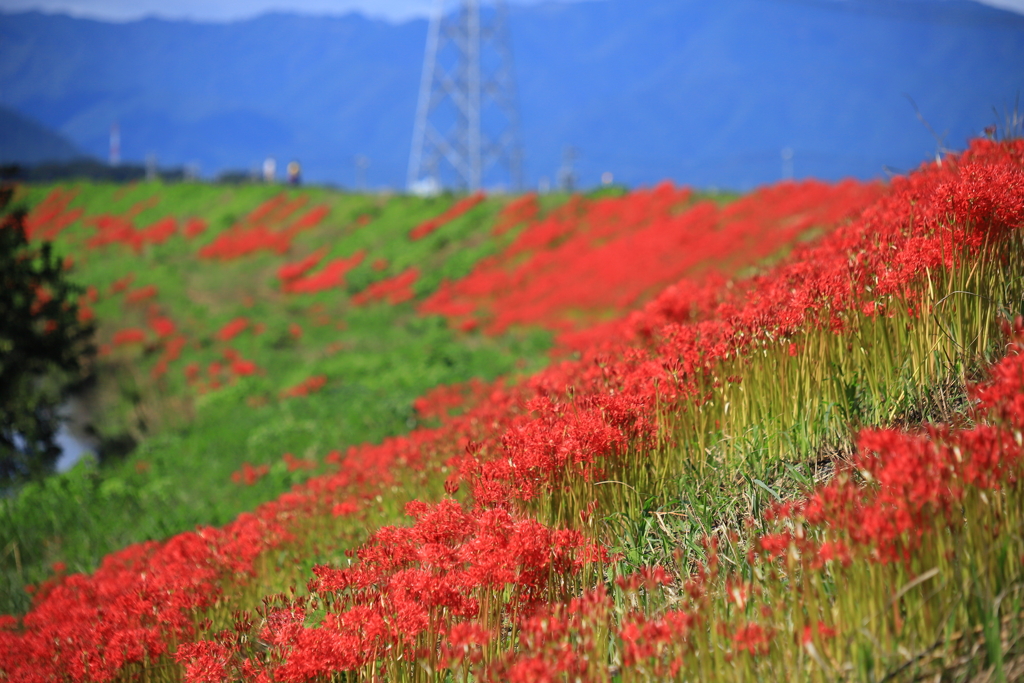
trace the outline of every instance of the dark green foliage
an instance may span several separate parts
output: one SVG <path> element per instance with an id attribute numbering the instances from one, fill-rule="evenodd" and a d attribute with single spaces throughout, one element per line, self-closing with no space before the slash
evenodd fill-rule
<path id="1" fill-rule="evenodd" d="M 79 321 L 77 299 L 82 290 L 67 279 L 62 260 L 56 256 L 50 243 L 29 244 L 23 211 L 13 211 L 0 219 L 0 482 L 37 477 L 51 470 L 60 452 L 55 439 L 60 420 L 58 409 L 69 386 L 81 378 L 88 359 L 94 351 L 92 344 L 93 325 Z M 6 208 L 13 190 L 0 187 L 0 209 Z"/>

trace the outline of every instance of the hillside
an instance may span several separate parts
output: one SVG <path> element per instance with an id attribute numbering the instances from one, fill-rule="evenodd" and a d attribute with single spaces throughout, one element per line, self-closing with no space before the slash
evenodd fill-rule
<path id="1" fill-rule="evenodd" d="M 1023 555 L 1024 398 L 1024 141 L 975 139 L 967 149 L 885 183 L 784 182 L 738 197 L 704 196 L 668 183 L 637 192 L 606 191 L 602 196 L 375 198 L 313 190 L 146 185 L 21 188 L 34 239 L 51 238 L 73 255 L 70 272 L 93 286 L 81 301 L 101 323 L 102 359 L 114 381 L 108 417 L 168 419 L 117 469 L 80 467 L 4 499 L 3 545 L 26 553 L 2 558 L 11 603 L 28 566 L 25 615 L 0 617 L 0 674 L 10 679 L 367 681 L 704 680 L 1016 680 L 1024 669 Z M 406 419 L 349 448 L 356 423 L 397 407 Z M 177 532 L 151 516 L 177 511 L 194 494 L 193 509 L 176 512 Z M 226 501 L 220 510 L 197 505 L 203 498 Z M 98 547 L 125 546 L 100 558 Z"/>
<path id="2" fill-rule="evenodd" d="M 851 0 L 726 0 L 721 3 L 607 0 L 599 2 L 515 6 L 510 18 L 521 102 L 528 183 L 556 179 L 564 146 L 580 148 L 580 182 L 592 187 L 605 170 L 627 185 L 652 184 L 667 178 L 693 186 L 745 189 L 782 177 L 781 149 L 793 148 L 796 177 L 883 177 L 887 169 L 903 172 L 934 156 L 937 143 L 919 121 L 904 94 L 911 96 L 947 146 L 956 150 L 996 118 L 1024 88 L 1024 18 L 965 0 Z M 427 22 L 392 24 L 355 15 L 329 18 L 274 14 L 228 25 L 152 20 L 113 24 L 32 13 L 0 13 L 0 95 L 3 103 L 61 132 L 87 153 L 105 159 L 110 123 L 121 123 L 124 158 L 138 162 L 152 151 L 166 167 L 198 162 L 207 177 L 226 169 L 248 171 L 268 155 L 301 160 L 311 181 L 356 185 L 355 155 L 369 156 L 368 182 L 372 187 L 404 185 Z"/>
<path id="3" fill-rule="evenodd" d="M 28 600 L 20 585 L 44 577 L 55 561 L 82 572 L 95 570 L 104 555 L 132 542 L 164 538 L 202 524 L 223 524 L 323 469 L 327 455 L 433 424 L 446 411 L 416 409 L 421 398 L 437 385 L 451 386 L 449 401 L 501 375 L 510 379 L 543 366 L 555 335 L 564 346 L 595 323 L 641 302 L 688 272 L 741 270 L 842 218 L 845 211 L 879 192 L 877 185 L 804 183 L 776 212 L 763 210 L 774 195 L 755 194 L 724 209 L 670 184 L 627 195 L 614 189 L 605 196 L 442 197 L 426 199 L 353 195 L 320 189 L 147 183 L 119 185 L 83 183 L 21 187 L 17 200 L 31 208 L 27 222 L 33 239 L 53 239 L 79 284 L 87 288 L 82 313 L 99 324 L 95 383 L 79 398 L 103 465 L 97 472 L 84 467 L 20 494 L 0 542 L 19 546 L 19 556 L 4 559 L 3 610 L 22 611 Z M 759 241 L 745 250 L 729 247 L 729 261 L 711 245 L 690 261 L 665 258 L 665 247 L 718 228 L 737 239 Z M 602 265 L 626 242 L 645 273 L 610 278 Z M 511 262 L 520 262 L 518 299 L 499 277 Z M 577 262 L 576 269 L 555 271 L 541 265 L 560 253 Z M 535 301 L 536 291 L 563 291 L 563 298 Z M 585 300 L 571 295 L 582 288 L 590 293 Z M 64 537 L 69 524 L 82 532 Z M 830 196 L 827 210 L 816 206 Z"/>
<path id="4" fill-rule="evenodd" d="M 14 164 L 33 165 L 45 162 L 55 162 L 68 161 L 82 157 L 82 153 L 64 137 L 29 119 L 5 107 L 0 107 L 0 164 Z"/>

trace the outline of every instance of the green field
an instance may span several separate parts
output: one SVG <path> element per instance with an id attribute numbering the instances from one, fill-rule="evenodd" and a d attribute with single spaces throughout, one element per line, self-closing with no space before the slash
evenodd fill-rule
<path id="1" fill-rule="evenodd" d="M 464 277 L 476 261 L 499 250 L 515 236 L 515 229 L 496 239 L 487 229 L 507 199 L 492 198 L 420 241 L 408 240 L 410 229 L 450 207 L 457 197 L 420 198 L 355 195 L 315 188 L 285 191 L 278 187 L 143 183 L 129 186 L 82 184 L 60 187 L 76 193 L 67 210 L 84 209 L 84 216 L 121 215 L 142 204 L 133 223 L 145 227 L 167 216 L 205 219 L 209 230 L 192 240 L 179 233 L 161 245 L 147 244 L 139 254 L 119 243 L 94 249 L 84 245 L 95 231 L 79 219 L 56 238 L 57 252 L 73 258 L 72 280 L 103 293 L 95 306 L 99 344 L 108 344 L 118 329 L 145 328 L 148 306 L 155 303 L 189 340 L 180 357 L 158 382 L 150 375 L 162 352 L 156 343 L 118 347 L 95 362 L 95 381 L 84 394 L 102 448 L 113 454 L 97 467 L 84 463 L 65 474 L 27 485 L 15 497 L 2 499 L 4 522 L 0 527 L 0 613 L 22 613 L 30 602 L 22 586 L 43 580 L 57 561 L 76 571 L 91 572 L 106 554 L 134 542 L 164 538 L 199 525 L 221 525 L 319 471 L 326 453 L 401 433 L 422 424 L 412 402 L 434 386 L 529 372 L 545 363 L 551 335 L 541 330 L 522 330 L 497 338 L 451 330 L 441 318 L 417 316 L 414 303 L 353 305 L 348 295 L 417 265 L 422 273 L 414 286 L 418 294 L 431 291 L 443 280 Z M 227 262 L 197 258 L 197 250 L 264 202 L 282 194 L 331 209 L 323 223 L 297 237 L 286 254 L 262 252 Z M 347 288 L 314 294 L 284 295 L 274 273 L 282 263 L 301 259 L 321 248 L 327 261 L 365 250 L 366 258 L 346 275 Z M 223 351 L 230 347 L 263 371 L 202 394 L 189 387 L 182 369 L 189 363 L 225 362 Z M 124 295 L 108 295 L 112 284 L 133 273 L 130 291 L 153 285 L 159 294 L 138 304 L 126 303 Z M 250 328 L 226 344 L 214 338 L 219 329 L 240 316 L 264 327 L 258 335 Z M 281 392 L 319 374 L 328 378 L 315 396 L 280 399 Z M 230 476 L 245 464 L 270 466 L 269 474 L 251 486 L 234 484 Z M 22 187 L 15 204 L 36 207 L 54 187 Z M 290 470 L 281 457 L 287 451 L 313 468 Z M 118 456 L 126 444 L 138 444 L 126 457 Z M 544 199 L 551 207 L 565 200 L 557 196 Z M 301 338 L 290 333 L 291 325 L 301 326 Z"/>

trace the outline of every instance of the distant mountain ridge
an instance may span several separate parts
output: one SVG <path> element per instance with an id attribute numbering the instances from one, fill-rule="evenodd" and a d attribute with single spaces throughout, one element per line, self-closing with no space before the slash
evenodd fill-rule
<path id="1" fill-rule="evenodd" d="M 8 108 L 0 106 L 0 164 L 36 164 L 48 162 L 66 162 L 86 156 L 63 136 L 28 118 Z"/>
<path id="2" fill-rule="evenodd" d="M 556 178 L 564 146 L 578 147 L 580 185 L 594 185 L 605 170 L 628 184 L 650 184 L 666 177 L 693 185 L 744 188 L 778 179 L 783 171 L 781 149 L 792 148 L 794 175 L 871 177 L 912 167 L 936 152 L 937 143 L 916 116 L 908 95 L 949 147 L 961 147 L 1024 89 L 1024 16 L 965 0 L 717 0 L 605 0 L 597 2 L 512 6 L 510 19 L 520 96 L 528 183 Z M 266 156 L 301 160 L 308 179 L 355 185 L 355 155 L 369 156 L 368 182 L 374 186 L 404 184 L 427 27 L 424 19 L 395 24 L 354 15 L 325 17 L 273 14 L 226 25 L 152 19 L 116 24 L 29 12 L 0 14 L 0 102 L 59 131 L 87 153 L 105 158 L 110 123 L 120 122 L 123 158 L 137 161 L 154 152 L 163 166 L 197 162 L 206 176 L 227 169 L 249 170 Z"/>

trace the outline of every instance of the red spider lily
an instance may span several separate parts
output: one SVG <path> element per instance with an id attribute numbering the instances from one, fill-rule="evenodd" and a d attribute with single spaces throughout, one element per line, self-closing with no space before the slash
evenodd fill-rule
<path id="1" fill-rule="evenodd" d="M 479 192 L 461 200 L 441 215 L 437 217 L 423 222 L 416 226 L 409 234 L 410 240 L 417 240 L 427 236 L 443 225 L 461 216 L 485 200 L 485 193 Z"/>
<path id="2" fill-rule="evenodd" d="M 478 624 L 470 622 L 456 624 L 451 627 L 442 646 L 441 665 L 447 668 L 457 667 L 463 662 L 474 664 L 479 663 L 482 658 L 481 649 L 492 641 L 495 634 L 490 630 Z"/>
<path id="3" fill-rule="evenodd" d="M 131 304 L 141 303 L 142 302 L 155 297 L 158 295 L 158 288 L 154 285 L 148 285 L 129 292 L 125 294 L 125 302 Z"/>
<path id="4" fill-rule="evenodd" d="M 225 324 L 215 335 L 216 339 L 223 342 L 227 342 L 232 340 L 248 328 L 251 324 L 249 319 L 245 317 L 238 317 Z"/>
<path id="5" fill-rule="evenodd" d="M 159 204 L 160 198 L 157 194 L 148 198 L 135 203 L 124 214 L 126 218 L 133 219 L 147 209 L 153 208 Z"/>
<path id="6" fill-rule="evenodd" d="M 135 277 L 133 273 L 129 273 L 112 283 L 110 289 L 110 293 L 115 294 L 123 292 L 133 283 Z"/>
<path id="7" fill-rule="evenodd" d="M 492 390 L 489 386 L 477 378 L 473 378 L 467 382 L 451 385 L 438 386 L 414 401 L 413 406 L 419 416 L 424 419 L 438 419 L 446 417 L 453 411 L 476 403 Z"/>
<path id="8" fill-rule="evenodd" d="M 297 278 L 284 285 L 284 291 L 291 293 L 313 293 L 342 286 L 347 272 L 361 263 L 365 256 L 365 251 L 360 250 L 348 258 L 335 259 L 326 264 L 323 268 L 312 274 Z"/>
<path id="9" fill-rule="evenodd" d="M 185 665 L 185 672 L 186 680 L 195 683 L 220 683 L 230 678 L 232 655 L 231 649 L 228 645 L 216 642 L 202 641 L 182 644 L 175 654 L 175 661 Z"/>
<path id="10" fill-rule="evenodd" d="M 813 626 L 809 624 L 804 626 L 801 638 L 801 643 L 805 645 L 814 641 L 816 635 L 823 639 L 830 639 L 836 637 L 836 631 L 820 620 Z"/>
<path id="11" fill-rule="evenodd" d="M 861 432 L 857 456 L 849 467 L 867 478 L 871 485 L 865 488 L 848 473 L 841 474 L 798 507 L 784 506 L 774 511 L 772 518 L 798 517 L 811 525 L 827 526 L 847 540 L 826 540 L 816 547 L 803 549 L 818 567 L 832 561 L 850 564 L 859 548 L 869 548 L 872 561 L 887 563 L 900 561 L 915 548 L 937 523 L 955 524 L 965 490 L 998 490 L 1019 469 L 1024 451 L 1013 430 L 1019 428 L 1019 413 L 1005 410 L 1019 401 L 1024 356 L 1019 340 L 1010 345 L 1010 354 L 992 368 L 992 379 L 971 389 L 974 396 L 984 396 L 978 411 L 1006 421 L 1003 426 L 982 424 L 968 430 L 954 430 L 946 426 L 931 426 L 916 435 L 881 429 Z"/>
<path id="12" fill-rule="evenodd" d="M 374 664 L 444 657 L 467 666 L 486 633 L 484 596 L 509 595 L 496 624 L 514 623 L 518 646 L 494 657 L 480 677 L 502 680 L 586 679 L 595 660 L 595 623 L 620 635 L 623 655 L 652 668 L 654 678 L 678 675 L 680 662 L 658 646 L 685 641 L 691 631 L 723 635 L 736 653 L 762 657 L 776 634 L 763 622 L 704 624 L 700 613 L 627 614 L 621 625 L 609 624 L 610 598 L 600 589 L 570 600 L 568 582 L 607 556 L 576 531 L 550 528 L 521 515 L 522 502 L 563 490 L 572 477 L 594 477 L 628 447 L 641 453 L 654 442 L 659 410 L 689 408 L 708 399 L 697 378 L 711 377 L 724 361 L 774 345 L 784 351 L 795 334 L 812 329 L 843 331 L 845 311 L 860 311 L 869 298 L 886 305 L 888 293 L 902 294 L 925 273 L 950 265 L 949 243 L 975 249 L 1019 228 L 1024 212 L 1020 204 L 1024 143 L 978 143 L 962 155 L 895 181 L 882 197 L 815 242 L 801 246 L 771 270 L 749 279 L 681 280 L 626 318 L 602 327 L 594 345 L 515 386 L 498 385 L 461 415 L 444 418 L 439 427 L 355 448 L 331 459 L 337 470 L 311 480 L 222 530 L 207 529 L 116 553 L 92 578 L 74 575 L 40 587 L 36 604 L 17 629 L 0 623 L 0 667 L 9 679 L 122 676 L 129 665 L 164 655 L 168 643 L 196 640 L 195 609 L 215 604 L 235 569 L 248 576 L 257 557 L 309 521 L 354 498 L 365 482 L 393 482 L 391 468 L 419 470 L 445 462 L 472 493 L 467 503 L 410 504 L 411 526 L 379 528 L 355 553 L 351 567 L 317 566 L 310 592 L 331 598 L 321 626 L 307 629 L 303 605 L 274 606 L 256 632 L 267 650 L 265 661 L 250 663 L 231 645 L 229 676 L 279 680 L 315 678 Z M 765 536 L 758 544 L 768 560 L 843 563 L 848 561 L 899 562 L 938 524 L 961 522 L 964 493 L 1004 485 L 1020 476 L 1021 354 L 1016 344 L 988 381 L 971 390 L 989 423 L 968 430 L 936 425 L 915 435 L 877 429 L 861 433 L 852 467 L 797 505 L 775 511 L 774 518 L 795 517 L 791 537 Z M 711 542 L 708 563 L 683 581 L 682 597 L 701 610 L 722 584 L 750 611 L 758 595 L 742 581 L 726 579 Z M 199 662 L 206 649 L 185 650 L 184 664 Z M 825 540 L 810 540 L 810 528 L 822 530 Z M 625 585 L 647 588 L 642 574 Z M 565 211 L 586 211 L 581 199 Z M 222 651 L 210 648 L 212 667 Z M 449 650 L 435 638 L 452 637 Z M 793 625 L 801 636 L 806 622 Z"/>
<path id="13" fill-rule="evenodd" d="M 656 669 L 664 674 L 659 661 L 662 657 L 662 652 L 671 645 L 685 642 L 697 620 L 692 614 L 674 610 L 666 612 L 663 616 L 653 619 L 638 613 L 631 613 L 624 619 L 619 635 L 624 644 L 623 666 L 630 667 L 654 661 Z"/>
<path id="14" fill-rule="evenodd" d="M 752 655 L 762 655 L 768 652 L 773 634 L 773 630 L 756 623 L 748 623 L 736 629 L 732 636 L 732 640 L 737 650 L 747 652 Z"/>
<path id="15" fill-rule="evenodd" d="M 309 378 L 300 383 L 281 392 L 281 397 L 285 398 L 305 396 L 318 391 L 327 383 L 327 377 L 323 375 L 318 375 Z"/>
<path id="16" fill-rule="evenodd" d="M 177 335 L 166 339 L 164 343 L 164 351 L 158 359 L 151 372 L 153 378 L 158 378 L 164 375 L 168 370 L 170 363 L 177 361 L 180 357 L 182 351 L 187 344 L 187 339 L 181 335 Z M 173 323 L 172 330 L 166 337 L 173 333 Z M 198 372 L 198 365 L 196 369 Z"/>
<path id="17" fill-rule="evenodd" d="M 243 484 L 247 486 L 252 486 L 269 473 L 269 466 L 264 464 L 254 467 L 248 463 L 243 463 L 242 468 L 231 475 L 232 481 L 238 484 Z"/>
<path id="18" fill-rule="evenodd" d="M 880 186 L 845 183 L 833 186 L 810 182 L 795 187 L 762 189 L 720 210 L 707 201 L 680 212 L 690 199 L 689 189 L 677 190 L 666 184 L 650 192 L 588 202 L 579 198 L 543 220 L 529 225 L 502 256 L 481 261 L 470 277 L 441 289 L 421 305 L 421 310 L 460 319 L 473 312 L 494 312 L 488 330 L 497 334 L 513 324 L 540 323 L 555 330 L 572 331 L 568 311 L 596 314 L 608 307 L 619 311 L 643 300 L 648 294 L 697 269 L 722 268 L 740 257 L 754 261 L 769 255 L 814 226 L 834 224 L 881 193 Z M 679 244 L 687 244 L 685 254 L 678 251 Z"/>
<path id="19" fill-rule="evenodd" d="M 33 285 L 34 298 L 30 308 L 30 315 L 35 316 L 40 315 L 44 307 L 53 300 L 53 294 L 47 287 L 43 286 Z"/>
<path id="20" fill-rule="evenodd" d="M 530 193 L 520 197 L 506 205 L 501 212 L 492 231 L 493 236 L 503 235 L 515 226 L 535 220 L 540 211 L 536 193 Z"/>
<path id="21" fill-rule="evenodd" d="M 228 368 L 233 375 L 240 377 L 247 376 L 262 372 L 258 366 L 254 363 L 241 357 L 238 351 L 232 348 L 224 349 L 223 356 L 228 363 Z M 224 367 L 218 362 L 212 362 L 209 367 L 208 372 L 211 377 L 218 377 L 221 373 Z"/>
<path id="22" fill-rule="evenodd" d="M 146 244 L 162 244 L 177 232 L 177 222 L 175 218 L 169 216 L 159 220 L 142 230 L 138 230 L 132 222 L 134 215 L 130 210 L 127 214 L 120 216 L 105 214 L 89 218 L 86 222 L 97 230 L 97 234 L 88 240 L 86 244 L 92 248 L 96 248 L 117 243 L 121 243 L 132 248 L 138 254 Z"/>
<path id="23" fill-rule="evenodd" d="M 152 224 L 140 232 L 139 238 L 143 243 L 158 244 L 162 244 L 177 232 L 178 227 L 176 219 L 172 216 L 168 216 Z"/>
<path id="24" fill-rule="evenodd" d="M 354 501 L 348 500 L 350 501 L 344 501 L 333 506 L 331 510 L 331 516 L 338 517 L 351 515 L 358 511 L 359 505 Z"/>
<path id="25" fill-rule="evenodd" d="M 329 207 L 318 206 L 286 224 L 293 214 L 309 200 L 305 195 L 289 202 L 286 195 L 280 195 L 259 206 L 244 219 L 219 235 L 212 242 L 199 249 L 199 255 L 204 258 L 231 260 L 263 250 L 267 250 L 282 254 L 288 250 L 295 237 L 300 233 L 315 227 L 329 214 Z"/>
<path id="26" fill-rule="evenodd" d="M 84 305 L 79 304 L 78 313 L 78 320 L 83 323 L 87 323 L 95 319 L 95 313 L 91 307 Z"/>
<path id="27" fill-rule="evenodd" d="M 312 470 L 316 468 L 316 463 L 305 459 L 297 459 L 290 453 L 285 453 L 282 457 L 287 467 L 288 471 L 292 472 L 304 469 Z"/>
<path id="28" fill-rule="evenodd" d="M 207 222 L 203 219 L 198 217 L 194 217 L 187 220 L 184 226 L 183 231 L 187 238 L 191 239 L 202 234 L 207 230 L 208 226 Z"/>
<path id="29" fill-rule="evenodd" d="M 257 365 L 251 361 L 242 359 L 238 359 L 231 362 L 230 368 L 233 373 L 238 376 L 248 376 L 257 373 L 259 369 Z"/>
<path id="30" fill-rule="evenodd" d="M 112 341 L 115 346 L 121 346 L 145 342 L 147 336 L 144 330 L 136 328 L 130 328 L 116 331 Z"/>
<path id="31" fill-rule="evenodd" d="M 62 231 L 80 219 L 83 213 L 83 209 L 75 209 L 69 210 L 68 206 L 78 193 L 76 189 L 58 188 L 53 189 L 43 200 L 29 212 L 25 219 L 26 234 L 29 240 L 38 239 L 49 241 L 54 241 Z"/>
<path id="32" fill-rule="evenodd" d="M 326 249 L 320 249 L 309 256 L 297 262 L 282 265 L 277 272 L 277 277 L 285 283 L 291 282 L 301 277 L 317 266 L 322 259 L 326 252 Z"/>
<path id="33" fill-rule="evenodd" d="M 419 269 L 411 268 L 398 275 L 372 284 L 362 291 L 352 297 L 353 304 L 362 305 L 375 301 L 387 300 L 392 306 L 412 299 L 415 295 L 413 285 L 419 276 Z"/>

